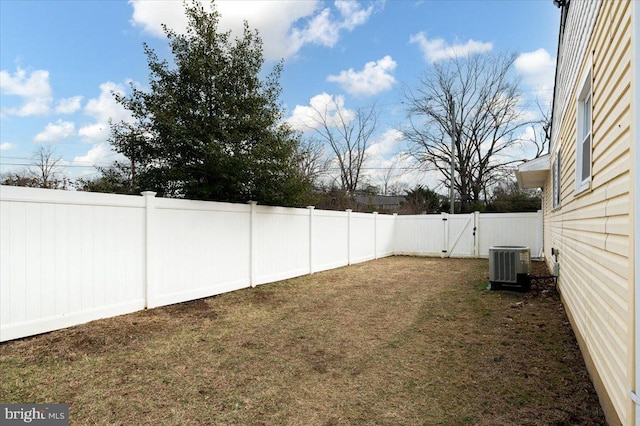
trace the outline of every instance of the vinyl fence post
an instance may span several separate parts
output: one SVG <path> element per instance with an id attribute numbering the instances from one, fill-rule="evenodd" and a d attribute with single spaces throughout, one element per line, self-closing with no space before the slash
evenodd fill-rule
<path id="1" fill-rule="evenodd" d="M 347 257 L 348 265 L 351 265 L 351 215 L 352 209 L 346 209 L 347 217 Z"/>
<path id="2" fill-rule="evenodd" d="M 441 214 L 442 218 L 443 228 L 443 247 L 441 251 L 441 258 L 443 258 L 447 257 L 448 252 L 449 248 L 449 235 L 448 214 L 443 212 Z"/>
<path id="3" fill-rule="evenodd" d="M 479 256 L 479 247 L 480 231 L 481 233 L 480 226 L 480 212 L 477 211 L 473 213 L 474 215 L 473 233 L 474 237 L 474 253 L 473 251 L 474 258 L 478 258 Z"/>
<path id="4" fill-rule="evenodd" d="M 249 231 L 249 277 L 250 285 L 253 289 L 256 285 L 255 268 L 255 243 L 256 213 L 256 209 L 257 201 L 249 201 L 250 208 Z"/>
<path id="5" fill-rule="evenodd" d="M 541 255 L 544 251 L 544 215 L 542 210 L 538 210 L 537 213 L 538 213 L 537 224 L 537 241 L 539 249 L 537 254 L 536 252 L 536 256 Z"/>
<path id="6" fill-rule="evenodd" d="M 378 212 L 373 212 L 374 228 L 374 259 L 378 259 L 377 241 L 378 229 L 377 225 L 378 225 L 377 221 L 378 217 Z"/>
<path id="7" fill-rule="evenodd" d="M 157 193 L 152 191 L 145 191 L 140 194 L 144 197 L 145 203 L 145 269 L 143 286 L 144 290 L 145 308 L 152 308 L 157 306 L 154 300 L 158 291 L 157 287 L 156 264 L 158 252 L 157 251 L 155 237 L 155 220 L 154 222 L 155 197 Z"/>
<path id="8" fill-rule="evenodd" d="M 397 234 L 396 236 L 397 228 L 397 223 L 398 213 L 393 213 L 393 229 L 392 250 L 393 256 L 397 255 L 396 251 L 397 243 Z"/>
<path id="9" fill-rule="evenodd" d="M 306 206 L 309 211 L 309 274 L 314 274 L 313 255 L 313 247 L 314 243 L 313 238 L 313 230 L 314 212 L 315 206 Z"/>

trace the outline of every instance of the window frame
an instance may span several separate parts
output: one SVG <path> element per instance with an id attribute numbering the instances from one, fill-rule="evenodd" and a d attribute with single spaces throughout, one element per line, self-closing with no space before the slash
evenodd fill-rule
<path id="1" fill-rule="evenodd" d="M 552 162 L 552 209 L 555 210 L 560 208 L 562 204 L 561 191 L 561 149 L 559 148 L 556 153 Z"/>
<path id="2" fill-rule="evenodd" d="M 575 179 L 575 191 L 577 195 L 591 188 L 591 184 L 593 171 L 592 166 L 593 138 L 593 102 L 592 79 L 592 71 L 590 67 L 582 77 L 576 102 L 576 140 Z M 588 169 L 585 177 L 585 164 Z"/>

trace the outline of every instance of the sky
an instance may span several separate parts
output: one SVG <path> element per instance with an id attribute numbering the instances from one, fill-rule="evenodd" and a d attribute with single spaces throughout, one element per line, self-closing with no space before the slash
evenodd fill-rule
<path id="1" fill-rule="evenodd" d="M 221 15 L 221 30 L 240 31 L 244 20 L 259 31 L 264 43 L 265 72 L 282 59 L 285 67 L 280 80 L 285 119 L 297 129 L 311 134 L 308 115 L 316 108 L 332 110 L 338 106 L 349 112 L 376 105 L 382 119 L 370 142 L 364 167 L 368 183 L 380 186 L 385 182 L 406 188 L 421 184 L 446 193 L 433 173 L 414 173 L 415 161 L 405 155 L 408 149 L 400 130 L 408 118 L 403 105 L 403 88 L 415 86 L 420 75 L 451 57 L 485 52 L 517 54 L 513 75 L 520 80 L 524 109 L 536 113 L 536 99 L 551 100 L 556 57 L 559 11 L 550 0 L 411 0 L 355 1 L 285 0 L 218 0 L 214 3 Z M 142 45 L 147 42 L 162 58 L 170 58 L 167 41 L 160 24 L 183 32 L 186 24 L 181 1 L 123 0 L 0 0 L 0 172 L 4 173 L 28 167 L 35 151 L 42 146 L 51 147 L 59 159 L 59 172 L 73 178 L 98 176 L 95 166 L 106 166 L 124 157 L 112 150 L 108 142 L 110 121 L 128 120 L 128 112 L 114 101 L 113 93 L 127 94 L 130 83 L 147 88 L 149 72 Z M 527 159 L 532 153 L 525 145 L 513 154 Z"/>

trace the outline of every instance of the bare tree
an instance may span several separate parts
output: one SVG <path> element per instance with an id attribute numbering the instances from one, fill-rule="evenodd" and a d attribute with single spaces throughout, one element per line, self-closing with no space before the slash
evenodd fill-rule
<path id="1" fill-rule="evenodd" d="M 397 160 L 394 160 L 392 163 L 384 172 L 380 177 L 381 183 L 380 187 L 382 195 L 388 195 L 393 183 L 397 178 Z"/>
<path id="2" fill-rule="evenodd" d="M 536 101 L 540 118 L 532 123 L 533 131 L 532 137 L 527 141 L 533 144 L 536 149 L 535 158 L 542 156 L 548 152 L 551 135 L 551 105 L 543 106 L 539 100 Z"/>
<path id="3" fill-rule="evenodd" d="M 368 108 L 359 108 L 355 112 L 346 109 L 336 102 L 334 111 L 327 106 L 323 109 L 315 108 L 315 115 L 313 119 L 316 125 L 316 135 L 329 145 L 335 156 L 335 161 L 340 173 L 340 188 L 347 193 L 353 193 L 358 187 L 361 182 L 364 161 L 371 136 L 377 130 L 379 113 L 375 105 Z"/>
<path id="4" fill-rule="evenodd" d="M 451 174 L 451 146 L 453 141 L 455 165 L 454 188 L 460 197 L 462 211 L 467 211 L 480 201 L 481 196 L 496 179 L 500 172 L 511 164 L 521 161 L 521 158 L 514 158 L 510 149 L 521 143 L 516 134 L 526 123 L 519 105 L 520 97 L 518 82 L 509 74 L 516 55 L 504 55 L 478 54 L 473 56 L 453 58 L 446 62 L 434 65 L 433 69 L 421 76 L 415 89 L 405 89 L 405 100 L 411 124 L 404 132 L 412 147 L 412 154 L 426 167 L 432 166 L 442 174 L 444 183 L 449 186 Z"/>
<path id="5" fill-rule="evenodd" d="M 329 162 L 321 140 L 314 137 L 309 138 L 301 139 L 298 145 L 298 162 L 302 175 L 306 177 L 314 187 L 319 185 L 319 180 L 328 172 Z"/>
<path id="6" fill-rule="evenodd" d="M 406 155 L 400 155 L 395 157 L 394 157 L 391 163 L 379 177 L 379 183 L 380 191 L 382 195 L 396 195 L 403 194 L 408 188 L 408 184 L 401 182 L 400 177 L 414 171 L 401 166 L 401 163 L 406 159 Z"/>
<path id="7" fill-rule="evenodd" d="M 54 189 L 67 189 L 71 184 L 70 180 L 65 176 L 59 172 L 61 158 L 55 154 L 55 150 L 50 146 L 41 146 L 32 154 L 31 164 L 28 168 L 3 174 L 0 178 L 2 185 L 21 186 Z"/>
<path id="8" fill-rule="evenodd" d="M 58 165 L 61 159 L 55 155 L 55 150 L 50 146 L 40 146 L 33 155 L 32 160 L 32 166 L 31 171 L 39 187 L 52 189 L 53 188 L 58 188 L 64 180 L 58 171 Z"/>

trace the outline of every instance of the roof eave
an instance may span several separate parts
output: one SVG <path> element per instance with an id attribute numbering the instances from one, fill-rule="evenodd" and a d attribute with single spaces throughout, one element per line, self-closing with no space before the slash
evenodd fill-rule
<path id="1" fill-rule="evenodd" d="M 517 168 L 515 172 L 518 184 L 518 186 L 524 189 L 539 188 L 543 188 L 550 172 L 550 155 L 548 154 L 522 164 Z"/>

